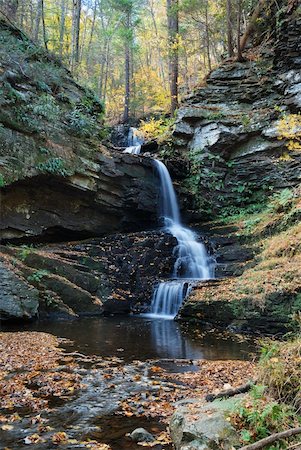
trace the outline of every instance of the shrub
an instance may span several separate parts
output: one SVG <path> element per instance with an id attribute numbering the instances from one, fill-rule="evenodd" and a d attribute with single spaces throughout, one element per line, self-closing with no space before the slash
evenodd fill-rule
<path id="1" fill-rule="evenodd" d="M 0 175 L 0 188 L 4 187 L 6 184 L 4 177 L 1 173 Z"/>
<path id="2" fill-rule="evenodd" d="M 45 118 L 50 121 L 53 121 L 57 119 L 59 115 L 59 111 L 60 111 L 59 107 L 56 103 L 54 98 L 51 95 L 45 94 L 41 96 L 40 96 L 37 102 L 30 108 L 32 112 L 36 115 L 40 117 Z"/>
<path id="3" fill-rule="evenodd" d="M 294 191 L 289 189 L 285 189 L 281 191 L 274 194 L 268 205 L 268 210 L 271 211 L 279 212 L 286 209 L 287 206 L 290 206 L 292 200 L 294 196 Z"/>
<path id="4" fill-rule="evenodd" d="M 67 176 L 71 174 L 70 170 L 66 168 L 65 163 L 65 161 L 61 158 L 55 157 L 57 158 L 50 158 L 45 162 L 38 164 L 36 167 L 39 171 L 48 173 L 56 175 Z"/>
<path id="5" fill-rule="evenodd" d="M 261 385 L 254 386 L 249 395 L 240 403 L 236 405 L 235 410 L 230 417 L 232 423 L 236 428 L 240 430 L 240 438 L 243 445 L 255 442 L 277 432 L 286 430 L 291 427 L 298 426 L 300 418 L 296 417 L 295 411 L 291 407 L 279 403 L 268 397 L 265 393 L 265 387 Z M 269 449 L 286 449 L 288 445 L 283 441 L 278 441 Z"/>
<path id="6" fill-rule="evenodd" d="M 268 386 L 268 392 L 278 401 L 290 404 L 300 412 L 301 410 L 301 391 L 300 387 L 301 369 L 301 336 L 292 341 L 284 342 L 266 341 L 263 346 L 262 353 L 259 365 L 259 377 L 261 382 Z"/>
<path id="7" fill-rule="evenodd" d="M 49 272 L 46 270 L 41 269 L 36 271 L 31 275 L 26 278 L 28 279 L 26 280 L 35 282 L 39 283 L 42 280 L 44 276 L 48 275 Z"/>
<path id="8" fill-rule="evenodd" d="M 149 141 L 152 140 L 156 140 L 160 144 L 165 144 L 171 141 L 172 131 L 172 127 L 174 123 L 174 119 L 162 119 L 164 118 L 155 119 L 153 116 L 150 120 L 146 121 L 141 121 L 139 129 L 143 135 L 145 139 Z"/>
<path id="9" fill-rule="evenodd" d="M 19 250 L 18 248 L 19 258 L 23 261 L 25 261 L 27 257 L 31 254 L 32 250 L 32 247 L 26 245 L 22 245 L 20 248 Z"/>
<path id="10" fill-rule="evenodd" d="M 95 117 L 89 116 L 84 113 L 76 106 L 67 116 L 68 124 L 68 128 L 69 132 L 78 136 L 87 137 L 91 137 L 95 135 L 97 131 L 97 122 Z"/>
<path id="11" fill-rule="evenodd" d="M 289 151 L 301 151 L 301 117 L 300 113 L 298 114 L 289 114 L 285 115 L 279 120 L 278 125 L 278 140 L 286 140 L 286 145 Z"/>

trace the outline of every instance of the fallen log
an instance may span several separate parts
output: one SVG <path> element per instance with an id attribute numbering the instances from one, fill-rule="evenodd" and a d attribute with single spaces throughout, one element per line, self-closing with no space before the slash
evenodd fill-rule
<path id="1" fill-rule="evenodd" d="M 207 394 L 205 398 L 207 402 L 211 402 L 219 398 L 224 398 L 231 397 L 235 395 L 247 392 L 254 386 L 255 382 L 256 381 L 252 381 L 247 383 L 236 388 L 226 390 L 222 391 L 217 394 Z"/>
<path id="2" fill-rule="evenodd" d="M 284 439 L 301 433 L 301 427 L 296 427 L 298 428 L 293 428 L 285 431 L 273 434 L 252 444 L 245 446 L 240 448 L 240 450 L 257 450 L 261 449 L 270 444 L 278 440 Z"/>

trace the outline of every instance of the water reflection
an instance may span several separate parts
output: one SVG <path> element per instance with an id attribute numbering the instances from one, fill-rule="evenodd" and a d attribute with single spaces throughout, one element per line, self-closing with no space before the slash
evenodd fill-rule
<path id="1" fill-rule="evenodd" d="M 159 356 L 163 358 L 190 359 L 202 359 L 204 358 L 202 350 L 198 344 L 193 342 L 189 336 L 183 334 L 178 324 L 172 320 L 160 320 L 158 319 L 150 321 L 151 335 L 153 346 L 156 350 Z"/>
<path id="2" fill-rule="evenodd" d="M 73 321 L 40 322 L 20 327 L 7 327 L 7 331 L 43 331 L 74 341 L 73 349 L 85 354 L 95 354 L 105 357 L 118 356 L 128 361 L 135 359 L 141 360 L 163 358 L 190 359 L 247 359 L 249 352 L 255 348 L 248 342 L 240 342 L 234 339 L 218 336 L 213 333 L 203 333 L 199 336 L 185 330 L 177 323 L 172 320 L 154 319 L 147 317 L 111 317 L 109 318 L 85 318 Z"/>

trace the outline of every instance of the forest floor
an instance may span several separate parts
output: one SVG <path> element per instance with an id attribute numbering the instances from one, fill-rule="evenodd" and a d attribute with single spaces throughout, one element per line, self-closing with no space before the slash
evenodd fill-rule
<path id="1" fill-rule="evenodd" d="M 209 361 L 205 360 L 191 361 L 180 360 L 168 361 L 134 361 L 129 364 L 117 357 L 103 358 L 96 356 L 87 356 L 77 352 L 68 353 L 63 348 L 67 341 L 46 333 L 36 332 L 2 332 L 0 336 L 0 395 L 1 399 L 0 426 L 0 441 L 6 450 L 20 450 L 30 445 L 38 449 L 69 448 L 116 449 L 124 448 L 135 449 L 149 446 L 157 450 L 172 448 L 168 430 L 168 423 L 178 401 L 185 398 L 199 398 L 201 402 L 205 395 L 241 385 L 254 377 L 254 363 L 246 361 Z M 135 444 L 127 434 L 142 426 L 155 436 L 155 442 Z"/>

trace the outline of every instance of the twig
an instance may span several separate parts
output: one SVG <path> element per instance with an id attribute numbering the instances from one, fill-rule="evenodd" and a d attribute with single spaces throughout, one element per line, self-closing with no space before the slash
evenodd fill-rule
<path id="1" fill-rule="evenodd" d="M 273 434 L 253 444 L 248 445 L 240 448 L 240 450 L 256 450 L 261 449 L 266 446 L 278 440 L 284 439 L 301 433 L 301 427 L 296 427 L 298 428 L 293 428 L 285 431 Z"/>
<path id="2" fill-rule="evenodd" d="M 289 450 L 292 449 L 298 450 L 301 449 L 301 442 L 296 442 L 298 443 L 292 444 L 286 448 Z"/>

